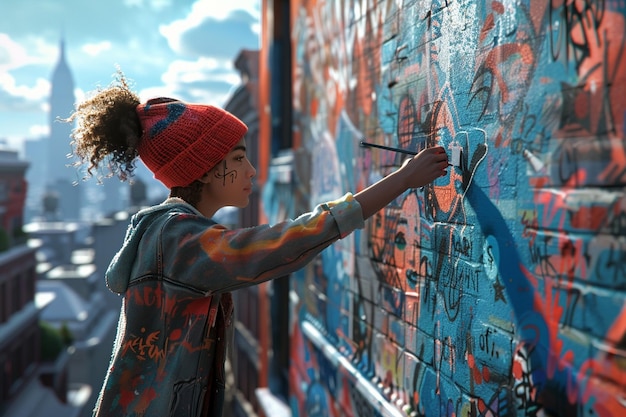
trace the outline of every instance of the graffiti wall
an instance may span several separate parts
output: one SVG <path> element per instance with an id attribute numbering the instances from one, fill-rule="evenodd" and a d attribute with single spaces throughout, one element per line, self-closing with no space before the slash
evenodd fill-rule
<path id="1" fill-rule="evenodd" d="M 303 211 L 322 201 L 359 190 L 398 167 L 405 155 L 359 145 L 361 140 L 416 151 L 436 144 L 446 147 L 452 165 L 448 175 L 423 188 L 409 191 L 368 221 L 366 228 L 335 244 L 292 280 L 291 369 L 291 408 L 294 416 L 617 416 L 626 414 L 626 1 L 562 1 L 291 0 L 294 132 L 300 147 L 294 151 L 295 192 L 284 196 L 271 210 Z"/>

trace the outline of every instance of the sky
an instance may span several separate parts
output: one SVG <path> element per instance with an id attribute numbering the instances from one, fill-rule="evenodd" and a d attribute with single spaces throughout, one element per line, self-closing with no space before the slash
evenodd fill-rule
<path id="1" fill-rule="evenodd" d="M 168 96 L 191 102 L 224 105 L 240 81 L 234 62 L 241 49 L 258 49 L 260 44 L 260 0 L 0 0 L 0 139 L 7 147 L 22 151 L 23 140 L 44 137 L 49 133 L 48 118 L 51 75 L 59 59 L 61 39 L 65 42 L 65 57 L 74 79 L 76 100 L 80 102 L 88 93 L 113 82 L 118 66 L 143 101 L 156 96 Z"/>

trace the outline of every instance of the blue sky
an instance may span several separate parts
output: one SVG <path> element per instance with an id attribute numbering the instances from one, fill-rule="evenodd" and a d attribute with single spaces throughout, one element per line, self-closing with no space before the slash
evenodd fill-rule
<path id="1" fill-rule="evenodd" d="M 143 100 L 158 95 L 166 95 L 189 101 L 223 105 L 240 80 L 233 63 L 241 49 L 258 49 L 260 32 L 260 0 L 24 0 L 16 1 L 0 0 L 0 139 L 19 150 L 24 139 L 43 137 L 48 133 L 47 116 L 52 71 L 58 61 L 60 39 L 65 39 L 66 59 L 74 77 L 76 99 L 80 101 L 88 91 L 111 84 L 118 64 Z"/>

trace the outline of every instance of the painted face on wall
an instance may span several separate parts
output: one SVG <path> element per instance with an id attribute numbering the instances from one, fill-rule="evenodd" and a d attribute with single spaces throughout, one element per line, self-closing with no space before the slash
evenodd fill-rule
<path id="1" fill-rule="evenodd" d="M 394 242 L 394 257 L 398 267 L 403 269 L 402 278 L 402 288 L 405 292 L 411 288 L 415 288 L 418 278 L 418 269 L 421 251 L 419 245 L 421 240 L 420 231 L 420 208 L 416 193 L 410 193 L 406 197 L 402 204 L 401 214 L 395 231 Z"/>
<path id="2" fill-rule="evenodd" d="M 256 174 L 256 170 L 247 157 L 245 140 L 242 138 L 226 156 L 223 160 L 214 167 L 207 175 L 207 180 L 206 192 L 210 200 L 221 207 L 226 206 L 231 206 L 242 208 L 248 205 L 249 201 L 249 197 L 253 189 L 253 184 L 252 179 Z"/>

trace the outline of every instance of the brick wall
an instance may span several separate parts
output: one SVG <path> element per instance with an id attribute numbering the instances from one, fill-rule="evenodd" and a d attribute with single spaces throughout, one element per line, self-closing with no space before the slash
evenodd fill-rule
<path id="1" fill-rule="evenodd" d="M 369 220 L 366 228 L 335 244 L 292 279 L 291 405 L 294 416 L 386 415 L 435 416 L 622 416 L 626 399 L 626 145 L 626 1 L 599 2 L 361 1 L 291 1 L 294 112 L 295 155 L 294 192 L 287 197 L 299 212 L 348 191 L 358 191 L 402 164 L 399 154 L 359 147 L 360 140 L 415 150 L 438 144 L 446 147 L 456 164 L 447 176 L 422 189 L 409 191 Z"/>

